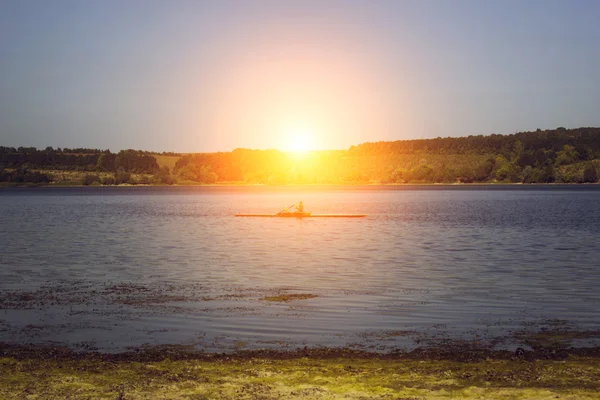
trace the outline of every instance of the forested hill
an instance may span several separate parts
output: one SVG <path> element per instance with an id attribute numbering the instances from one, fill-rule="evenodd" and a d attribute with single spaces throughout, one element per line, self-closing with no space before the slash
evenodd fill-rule
<path id="1" fill-rule="evenodd" d="M 0 181 L 12 184 L 48 184 L 56 183 L 79 184 L 186 184 L 232 182 L 255 184 L 322 183 L 471 183 L 475 182 L 572 183 L 597 182 L 600 165 L 600 128 L 586 128 L 572 129 L 558 129 L 502 135 L 475 136 L 365 143 L 344 150 L 311 152 L 304 155 L 290 154 L 274 150 L 236 149 L 230 152 L 189 154 L 157 153 L 129 150 L 113 153 L 108 150 L 86 149 L 47 149 L 0 147 Z"/>
<path id="2" fill-rule="evenodd" d="M 377 153 L 384 152 L 403 153 L 425 152 L 439 154 L 501 154 L 506 157 L 511 156 L 518 141 L 524 152 L 533 152 L 547 150 L 557 152 L 563 149 L 566 144 L 572 146 L 580 153 L 585 153 L 589 151 L 600 152 L 600 128 L 586 128 L 572 129 L 558 128 L 554 130 L 539 130 L 532 132 L 522 132 L 509 135 L 501 135 L 497 134 L 429 139 L 404 140 L 385 142 L 365 143 L 351 148 L 364 153 L 373 152 Z"/>

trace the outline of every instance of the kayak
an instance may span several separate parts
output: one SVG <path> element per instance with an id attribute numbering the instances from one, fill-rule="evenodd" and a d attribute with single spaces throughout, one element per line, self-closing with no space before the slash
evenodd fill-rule
<path id="1" fill-rule="evenodd" d="M 235 214 L 236 217 L 270 217 L 293 218 L 357 218 L 366 217 L 366 214 L 314 214 L 310 212 L 282 212 L 275 214 Z"/>

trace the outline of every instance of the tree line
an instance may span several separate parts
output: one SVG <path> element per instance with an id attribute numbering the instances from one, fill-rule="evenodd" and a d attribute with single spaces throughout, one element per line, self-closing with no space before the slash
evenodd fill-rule
<path id="1" fill-rule="evenodd" d="M 318 184 L 353 183 L 490 183 L 498 182 L 529 183 L 578 183 L 597 182 L 600 165 L 600 128 L 539 130 L 505 135 L 484 135 L 365 143 L 351 147 L 347 150 L 317 151 L 300 156 L 274 150 L 236 149 L 230 152 L 185 154 L 171 153 L 154 153 L 127 149 L 113 154 L 109 150 L 87 149 L 45 149 L 0 147 L 0 181 L 47 183 L 53 181 L 38 170 L 55 170 L 80 171 L 86 173 L 82 184 L 158 183 L 169 184 L 235 182 L 265 184 L 314 183 Z M 167 166 L 160 167 L 156 159 L 161 156 L 177 158 L 171 170 Z M 144 175 L 132 181 L 132 174 Z"/>
<path id="2" fill-rule="evenodd" d="M 47 183 L 51 181 L 51 177 L 39 170 L 90 172 L 81 183 L 86 184 L 90 181 L 105 184 L 128 183 L 132 174 L 145 174 L 160 175 L 160 169 L 153 154 L 145 151 L 129 150 L 124 150 L 117 153 L 112 153 L 108 150 L 89 149 L 83 148 L 71 149 L 65 148 L 56 150 L 51 147 L 42 150 L 34 147 L 0 147 L 0 181 L 19 183 Z M 94 172 L 112 173 L 114 177 L 102 180 Z"/>
<path id="3" fill-rule="evenodd" d="M 313 152 L 302 158 L 275 150 L 259 150 L 239 149 L 223 153 L 192 154 L 181 156 L 174 170 L 178 177 L 198 182 L 238 181 L 248 183 L 275 184 L 300 183 L 491 183 L 499 182 L 514 183 L 576 183 L 597 182 L 600 163 L 600 128 L 566 129 L 561 127 L 553 130 L 540 130 L 504 135 L 495 134 L 461 137 L 373 142 L 353 146 L 346 150 Z"/>

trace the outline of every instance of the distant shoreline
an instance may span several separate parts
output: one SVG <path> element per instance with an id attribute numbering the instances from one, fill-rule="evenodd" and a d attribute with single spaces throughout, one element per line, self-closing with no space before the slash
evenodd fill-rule
<path id="1" fill-rule="evenodd" d="M 185 185 L 177 184 L 171 185 L 147 184 L 133 185 L 129 184 L 115 185 L 71 185 L 49 184 L 0 184 L 0 189 L 69 189 L 100 190 L 136 190 L 163 189 L 167 190 L 196 189 L 263 189 L 268 191 L 285 190 L 334 190 L 338 189 L 351 190 L 458 190 L 534 190 L 538 189 L 577 190 L 587 189 L 600 190 L 600 182 L 594 183 L 471 183 L 400 183 L 384 184 L 374 183 L 352 184 L 290 184 L 280 185 L 237 183 L 221 183 Z"/>
<path id="2" fill-rule="evenodd" d="M 517 133 L 509 135 L 484 135 L 450 138 L 421 139 L 362 143 L 343 150 L 306 152 L 302 156 L 277 150 L 257 150 L 238 148 L 231 151 L 211 153 L 159 153 L 129 149 L 113 153 L 108 150 L 81 148 L 0 147 L 0 181 L 9 185 L 122 185 L 194 185 L 245 186 L 255 182 L 266 185 L 278 185 L 329 182 L 344 186 L 360 184 L 421 185 L 434 185 L 438 182 L 483 185 L 504 182 L 529 184 L 564 183 L 598 183 L 600 179 L 600 128 L 585 127 L 573 129 L 560 128 Z"/>

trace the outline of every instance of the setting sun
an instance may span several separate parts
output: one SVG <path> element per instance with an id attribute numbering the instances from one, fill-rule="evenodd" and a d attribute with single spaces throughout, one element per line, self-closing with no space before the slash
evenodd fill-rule
<path id="1" fill-rule="evenodd" d="M 285 149 L 286 151 L 295 152 L 306 152 L 314 149 L 315 144 L 314 141 L 314 136 L 312 132 L 307 130 L 293 130 L 288 133 L 286 138 Z"/>

